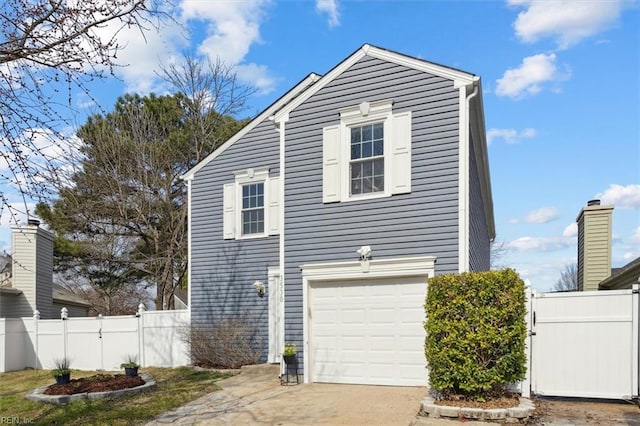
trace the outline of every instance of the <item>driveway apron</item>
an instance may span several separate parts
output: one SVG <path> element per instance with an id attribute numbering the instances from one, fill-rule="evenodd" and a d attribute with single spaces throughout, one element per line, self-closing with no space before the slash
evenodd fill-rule
<path id="1" fill-rule="evenodd" d="M 219 382 L 222 390 L 204 396 L 173 411 L 161 415 L 147 425 L 246 425 L 250 424 L 287 425 L 409 425 L 415 418 L 420 408 L 421 401 L 426 395 L 426 387 L 363 386 L 365 385 L 318 384 L 281 385 L 277 375 L 277 369 L 269 368 L 252 370 L 246 369 L 240 374 Z"/>

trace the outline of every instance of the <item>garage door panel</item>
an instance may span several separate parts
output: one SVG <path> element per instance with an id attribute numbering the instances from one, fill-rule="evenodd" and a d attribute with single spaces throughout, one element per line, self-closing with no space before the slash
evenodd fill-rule
<path id="1" fill-rule="evenodd" d="M 346 309 L 342 311 L 342 322 L 345 324 L 360 324 L 365 321 L 367 312 L 363 309 Z"/>
<path id="2" fill-rule="evenodd" d="M 374 384 L 385 385 L 425 386 L 427 382 L 424 355 L 424 301 L 426 293 L 426 278 L 402 278 L 325 284 L 312 285 L 310 291 L 310 341 L 311 381 L 321 382 Z"/>
<path id="3" fill-rule="evenodd" d="M 384 307 L 375 307 L 375 306 L 369 309 L 370 316 L 369 316 L 371 324 L 386 324 L 393 323 L 395 320 L 396 310 L 392 308 Z"/>

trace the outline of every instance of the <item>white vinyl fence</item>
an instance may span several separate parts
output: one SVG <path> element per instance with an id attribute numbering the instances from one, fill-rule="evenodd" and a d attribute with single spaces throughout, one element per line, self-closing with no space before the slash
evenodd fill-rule
<path id="1" fill-rule="evenodd" d="M 534 292 L 529 299 L 530 327 L 528 380 L 531 386 L 531 392 L 539 395 L 554 396 L 623 399 L 637 398 L 639 394 L 639 369 L 640 365 L 639 348 L 639 318 L 640 302 L 639 285 L 634 285 L 634 290 L 598 291 L 538 294 Z"/>
<path id="2" fill-rule="evenodd" d="M 136 356 L 141 367 L 176 367 L 190 364 L 188 348 L 181 337 L 181 333 L 189 326 L 189 312 L 185 310 L 163 311 L 141 311 L 135 316 L 96 317 L 41 320 L 36 317 L 30 318 L 0 319 L 0 372 L 19 370 L 29 367 L 49 369 L 54 368 L 54 360 L 66 357 L 70 358 L 72 368 L 88 370 L 119 370 L 119 365 L 131 355 Z"/>

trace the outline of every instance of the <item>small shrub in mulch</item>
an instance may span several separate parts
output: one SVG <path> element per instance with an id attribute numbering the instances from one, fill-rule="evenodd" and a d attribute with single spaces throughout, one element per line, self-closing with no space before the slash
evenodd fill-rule
<path id="1" fill-rule="evenodd" d="M 131 388 L 143 385 L 145 382 L 140 376 L 130 377 L 123 375 L 111 375 L 100 374 L 92 376 L 77 379 L 73 379 L 67 384 L 54 384 L 48 387 L 43 393 L 47 395 L 69 395 L 81 393 L 113 391 Z"/>
<path id="2" fill-rule="evenodd" d="M 434 400 L 435 405 L 440 405 L 460 407 L 461 406 L 475 408 L 487 409 L 506 408 L 517 407 L 520 402 L 517 394 L 508 393 L 501 396 L 493 396 L 484 401 L 480 401 L 475 398 L 471 398 L 467 396 L 459 395 L 450 395 L 445 399 Z"/>

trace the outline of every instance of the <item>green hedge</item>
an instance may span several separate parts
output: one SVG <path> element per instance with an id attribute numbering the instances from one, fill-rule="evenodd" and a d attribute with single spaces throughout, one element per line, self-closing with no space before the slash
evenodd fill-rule
<path id="1" fill-rule="evenodd" d="M 506 384 L 513 383 L 524 379 L 526 371 L 525 340 L 527 333 L 525 318 L 525 285 L 516 272 L 510 269 L 454 275 L 440 275 L 430 279 L 425 307 L 427 315 L 425 327 L 427 333 L 425 349 L 431 387 L 445 397 L 456 395 L 482 400 L 502 392 Z"/>

